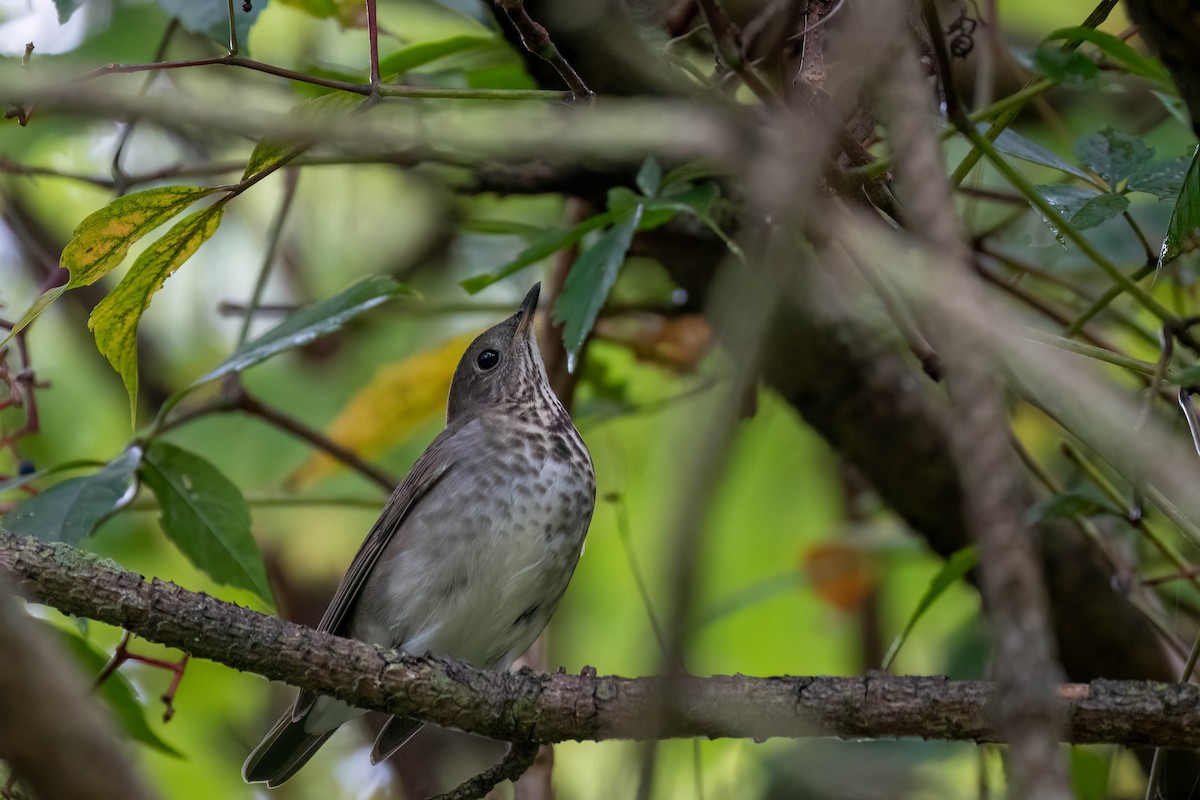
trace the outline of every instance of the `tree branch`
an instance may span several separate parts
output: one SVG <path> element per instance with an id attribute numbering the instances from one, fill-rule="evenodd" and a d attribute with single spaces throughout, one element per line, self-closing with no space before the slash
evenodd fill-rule
<path id="1" fill-rule="evenodd" d="M 772 677 L 731 676 L 662 678 L 600 677 L 588 669 L 582 675 L 484 672 L 457 663 L 402 655 L 293 624 L 154 579 L 149 582 L 107 560 L 62 544 L 46 544 L 0 532 L 0 566 L 11 570 L 20 590 L 62 611 L 126 628 L 140 637 L 242 670 L 333 696 L 363 708 L 416 718 L 502 740 L 539 743 L 573 740 L 642 739 L 704 736 L 749 738 L 823 736 L 862 738 L 913 736 L 927 739 L 996 742 L 999 736 L 989 718 L 994 689 L 988 682 L 872 674 L 861 677 Z M 1065 684 L 1056 691 L 1056 711 L 1063 717 L 1066 742 L 1200 748 L 1200 687 L 1135 681 L 1096 681 L 1089 685 Z M 655 716 L 669 685 L 678 702 L 666 720 Z"/>

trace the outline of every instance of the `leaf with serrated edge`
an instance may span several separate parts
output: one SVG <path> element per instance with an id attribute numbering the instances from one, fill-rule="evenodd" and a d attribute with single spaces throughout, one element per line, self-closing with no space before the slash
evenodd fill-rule
<path id="1" fill-rule="evenodd" d="M 194 254 L 197 249 L 215 233 L 223 217 L 224 203 L 218 202 L 181 220 L 171 230 L 142 253 L 119 284 L 95 307 L 89 319 L 89 328 L 93 331 L 97 347 L 122 378 L 129 397 L 132 423 L 136 426 L 137 396 L 137 345 L 136 336 L 138 325 L 154 294 L 161 288 L 168 277 Z"/>
<path id="2" fill-rule="evenodd" d="M 261 555 L 251 533 L 251 514 L 241 492 L 213 465 L 196 455 L 161 440 L 155 440 L 146 451 L 142 467 L 142 479 L 157 495 L 162 511 L 160 521 L 165 534 L 196 567 L 218 582 L 250 590 L 269 603 L 271 596 Z"/>
<path id="3" fill-rule="evenodd" d="M 224 362 L 194 382 L 193 387 L 248 368 L 281 352 L 305 345 L 320 337 L 336 330 L 352 318 L 396 297 L 418 297 L 417 293 L 407 286 L 385 276 L 372 276 L 356 283 L 334 296 L 305 307 L 293 313 L 275 327 L 241 347 Z"/>
<path id="4" fill-rule="evenodd" d="M 919 620 L 944 592 L 976 566 L 978 559 L 974 546 L 967 546 L 951 555 L 932 579 L 902 631 L 892 642 L 883 660 L 882 669 L 889 670 L 896 656 Z"/>
<path id="5" fill-rule="evenodd" d="M 1138 137 L 1118 131 L 1108 125 L 1096 133 L 1079 137 L 1075 143 L 1076 153 L 1083 163 L 1106 181 L 1112 189 L 1116 190 L 1119 184 L 1154 159 L 1155 150 Z"/>
<path id="6" fill-rule="evenodd" d="M 62 253 L 59 264 L 70 272 L 70 279 L 65 285 L 53 288 L 41 295 L 13 328 L 5 341 L 18 333 L 65 291 L 94 283 L 120 264 L 133 244 L 202 197 L 215 192 L 214 188 L 187 186 L 170 186 L 146 190 L 117 198 L 81 221 Z"/>
<path id="7" fill-rule="evenodd" d="M 1158 262 L 1159 269 L 1183 253 L 1193 251 L 1200 240 L 1200 146 L 1194 154 L 1175 204 L 1162 245 Z"/>
<path id="8" fill-rule="evenodd" d="M 555 322 L 563 325 L 563 341 L 568 357 L 568 366 L 572 367 L 619 272 L 642 216 L 643 206 L 639 205 L 607 231 L 578 258 L 568 273 L 563 291 L 555 303 L 553 315 Z"/>
<path id="9" fill-rule="evenodd" d="M 108 515 L 120 508 L 132 498 L 136 485 L 134 474 L 142 456 L 141 448 L 131 447 L 97 471 L 89 475 L 67 479 L 21 502 L 0 520 L 0 527 L 17 534 L 30 536 L 45 541 L 59 541 L 76 546 Z"/>
<path id="10" fill-rule="evenodd" d="M 996 149 L 1003 153 L 1032 163 L 1051 168 L 1088 180 L 1095 180 L 1089 174 L 1042 146 L 1006 127 L 993 142 Z M 980 132 L 986 132 L 990 127 L 986 124 L 979 124 Z"/>
<path id="11" fill-rule="evenodd" d="M 112 672 L 95 690 L 103 698 L 124 730 L 132 739 L 176 758 L 181 758 L 182 754 L 162 739 L 150 726 L 146 719 L 145 710 L 132 684 L 119 672 Z M 72 654 L 85 672 L 90 675 L 99 675 L 108 662 L 108 656 L 93 644 L 74 632 L 47 623 L 43 623 Z"/>

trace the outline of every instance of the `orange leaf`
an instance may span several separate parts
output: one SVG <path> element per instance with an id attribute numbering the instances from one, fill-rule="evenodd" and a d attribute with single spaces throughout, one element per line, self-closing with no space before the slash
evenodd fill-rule
<path id="1" fill-rule="evenodd" d="M 874 589 L 877 582 L 873 568 L 860 549 L 848 544 L 836 542 L 824 542 L 811 546 L 801 554 L 801 567 L 817 596 L 842 611 L 853 611 L 859 608 Z"/>

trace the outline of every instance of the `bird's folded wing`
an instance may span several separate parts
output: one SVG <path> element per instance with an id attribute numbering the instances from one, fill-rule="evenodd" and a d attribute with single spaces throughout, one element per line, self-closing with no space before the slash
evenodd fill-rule
<path id="1" fill-rule="evenodd" d="M 417 461 L 393 494 L 348 568 L 318 626 L 319 631 L 341 635 L 346 634 L 343 629 L 356 600 L 381 554 L 401 527 L 405 519 L 432 487 L 452 470 L 454 462 L 450 440 L 451 430 L 446 429 L 429 447 Z M 316 698 L 315 692 L 301 691 L 293 708 L 293 719 L 297 720 L 307 712 Z"/>

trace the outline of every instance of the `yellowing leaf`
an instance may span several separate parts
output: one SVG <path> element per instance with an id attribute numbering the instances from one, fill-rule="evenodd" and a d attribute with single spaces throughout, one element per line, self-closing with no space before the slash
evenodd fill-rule
<path id="1" fill-rule="evenodd" d="M 214 234 L 223 218 L 224 202 L 218 202 L 213 205 L 186 217 L 140 255 L 121 282 L 95 307 L 89 320 L 98 348 L 122 378 L 130 399 L 131 415 L 136 427 L 137 382 L 136 335 L 139 322 L 152 297 L 163 285 L 166 279 L 198 249 L 200 245 Z"/>
<path id="2" fill-rule="evenodd" d="M 66 290 L 90 285 L 118 266 L 134 243 L 200 198 L 214 192 L 214 188 L 187 186 L 168 186 L 137 192 L 116 199 L 84 219 L 77 227 L 61 255 L 60 264 L 71 273 L 68 283 L 45 292 L 22 317 L 9 334 L 9 339 L 25 327 Z"/>
<path id="3" fill-rule="evenodd" d="M 421 352 L 378 369 L 372 379 L 345 406 L 329 427 L 327 434 L 332 440 L 365 456 L 373 456 L 402 441 L 420 425 L 440 414 L 444 414 L 450 385 L 456 367 L 464 351 L 477 334 L 472 333 L 455 337 L 439 347 Z M 312 483 L 338 470 L 341 464 L 323 453 L 312 457 L 289 477 L 289 484 L 296 486 Z"/>

